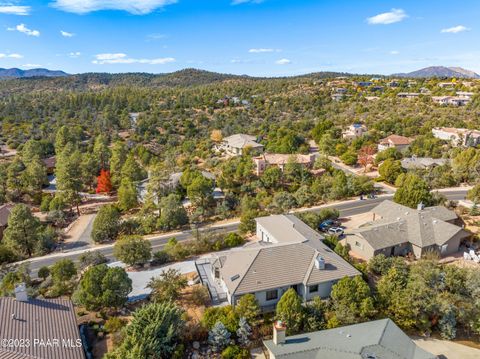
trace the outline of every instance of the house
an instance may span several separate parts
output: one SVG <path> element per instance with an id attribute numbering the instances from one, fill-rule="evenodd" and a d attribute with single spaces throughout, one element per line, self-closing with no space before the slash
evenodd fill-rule
<path id="1" fill-rule="evenodd" d="M 51 359 L 55 358 L 62 359 L 86 359 L 73 305 L 69 299 L 29 299 L 24 284 L 22 284 L 15 288 L 15 297 L 0 297 L 0 331 L 4 346 L 0 346 L 0 357 L 4 359 Z M 9 340 L 13 340 L 12 345 L 8 345 Z"/>
<path id="2" fill-rule="evenodd" d="M 400 84 L 399 80 L 391 80 L 393 81 L 389 81 L 387 84 L 388 87 L 395 88 L 400 86 Z"/>
<path id="3" fill-rule="evenodd" d="M 475 96 L 475 93 L 473 92 L 457 91 L 456 94 L 457 96 L 462 97 L 471 98 Z"/>
<path id="4" fill-rule="evenodd" d="M 420 204 L 416 210 L 387 200 L 372 209 L 373 221 L 357 229 L 350 231 L 346 237 L 346 243 L 350 245 L 352 251 L 357 255 L 367 260 L 378 254 L 389 256 L 407 255 L 412 252 L 416 258 L 420 258 L 425 253 L 431 251 L 438 252 L 442 257 L 458 252 L 461 241 L 467 238 L 470 234 L 455 224 L 458 219 L 456 214 L 442 206 L 424 207 Z"/>
<path id="5" fill-rule="evenodd" d="M 257 176 L 261 175 L 268 167 L 272 166 L 276 166 L 283 172 L 286 164 L 291 163 L 295 163 L 300 165 L 305 168 L 309 169 L 312 168 L 316 158 L 316 154 L 271 154 L 265 153 L 257 157 L 254 157 L 253 159 L 255 166 L 255 171 Z"/>
<path id="6" fill-rule="evenodd" d="M 50 175 L 54 173 L 55 172 L 56 164 L 56 157 L 54 156 L 43 159 L 42 161 L 46 169 L 48 175 Z"/>
<path id="7" fill-rule="evenodd" d="M 275 322 L 273 332 L 273 339 L 264 341 L 264 346 L 268 349 L 270 359 L 297 359 L 318 358 L 347 359 L 436 359 L 436 356 L 420 348 L 389 318 L 362 323 L 286 337 L 286 326 L 280 321 Z"/>
<path id="8" fill-rule="evenodd" d="M 232 250 L 226 253 L 215 254 L 207 263 L 196 263 L 202 282 L 209 288 L 210 293 L 215 292 L 214 296 L 223 297 L 230 304 L 234 306 L 241 297 L 246 294 L 254 294 L 264 312 L 273 310 L 283 294 L 290 288 L 294 289 L 305 302 L 315 297 L 328 297 L 334 284 L 339 280 L 347 276 L 351 278 L 360 274 L 357 270 L 323 243 L 323 237 L 317 232 L 293 215 L 273 215 L 256 219 L 256 236 L 259 241 L 255 243 L 236 250 Z"/>
<path id="9" fill-rule="evenodd" d="M 413 156 L 409 158 L 405 158 L 401 160 L 401 165 L 404 169 L 409 170 L 420 169 L 424 170 L 427 169 L 431 169 L 438 166 L 442 166 L 449 163 L 449 159 L 438 159 Z"/>
<path id="10" fill-rule="evenodd" d="M 455 87 L 455 83 L 449 82 L 442 82 L 438 84 L 439 87 L 443 89 L 453 89 Z"/>
<path id="11" fill-rule="evenodd" d="M 10 215 L 13 204 L 4 204 L 0 206 L 0 240 L 2 239 L 4 230 L 6 229 L 8 223 L 8 219 Z"/>
<path id="12" fill-rule="evenodd" d="M 169 175 L 168 179 L 165 180 L 160 186 L 159 191 L 163 191 L 165 193 L 169 193 L 175 191 L 180 185 L 180 180 L 182 176 L 183 172 L 176 172 Z M 137 183 L 136 188 L 137 186 L 137 196 L 139 202 L 144 203 L 145 200 L 148 193 L 148 189 L 150 181 L 150 177 L 146 179 L 141 181 Z M 202 175 L 206 178 L 215 181 L 215 175 L 209 172 L 205 171 L 201 171 Z"/>
<path id="13" fill-rule="evenodd" d="M 368 87 L 374 84 L 372 83 L 374 82 L 368 81 L 360 81 L 362 82 L 358 82 L 357 85 L 357 86 L 362 87 Z"/>
<path id="14" fill-rule="evenodd" d="M 453 96 L 433 96 L 432 99 L 433 102 L 439 104 L 444 105 L 463 106 L 467 104 L 471 101 L 471 97 Z"/>
<path id="15" fill-rule="evenodd" d="M 426 87 L 422 87 L 421 89 L 420 87 L 420 93 L 426 95 L 430 95 L 431 93 L 431 91 L 427 88 Z"/>
<path id="16" fill-rule="evenodd" d="M 418 93 L 413 93 L 401 92 L 397 94 L 398 99 L 399 98 L 410 99 L 414 99 L 419 97 L 421 95 Z"/>
<path id="17" fill-rule="evenodd" d="M 354 139 L 360 137 L 361 137 L 367 132 L 367 128 L 365 125 L 358 123 L 354 123 L 349 126 L 347 130 L 346 130 L 342 133 L 342 137 L 345 139 Z"/>
<path id="18" fill-rule="evenodd" d="M 263 152 L 264 146 L 256 141 L 258 141 L 257 137 L 245 134 L 237 134 L 224 138 L 222 142 L 218 149 L 223 150 L 228 154 L 237 156 L 242 155 L 244 150 L 248 148 L 253 152 L 258 154 Z"/>
<path id="19" fill-rule="evenodd" d="M 395 148 L 400 151 L 403 151 L 407 149 L 410 145 L 412 141 L 409 138 L 393 134 L 381 140 L 380 141 L 378 145 L 378 151 L 382 151 L 387 149 L 390 148 Z"/>
<path id="20" fill-rule="evenodd" d="M 351 97 L 351 95 L 349 95 L 341 93 L 336 93 L 331 95 L 332 100 L 336 101 L 340 101 L 344 99 L 345 98 Z"/>
<path id="21" fill-rule="evenodd" d="M 453 146 L 475 147 L 480 145 L 480 131 L 476 130 L 471 130 L 463 128 L 437 127 L 432 129 L 433 136 L 439 139 L 451 142 Z"/>

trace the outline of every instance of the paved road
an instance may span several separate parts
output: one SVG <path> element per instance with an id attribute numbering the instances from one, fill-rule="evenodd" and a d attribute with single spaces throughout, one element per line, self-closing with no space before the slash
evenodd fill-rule
<path id="1" fill-rule="evenodd" d="M 340 216 L 343 217 L 365 213 L 371 210 L 378 204 L 384 200 L 393 198 L 393 195 L 384 195 L 375 199 L 361 200 L 355 200 L 332 204 L 309 210 L 312 211 L 319 211 L 323 208 L 337 208 L 340 212 Z M 69 252 L 52 254 L 43 257 L 33 258 L 29 261 L 32 274 L 34 277 L 41 266 L 49 266 L 53 264 L 61 258 L 66 258 L 78 261 L 79 256 L 87 250 L 77 250 Z M 169 239 L 174 237 L 179 241 L 183 241 L 191 239 L 194 237 L 191 230 L 156 236 L 149 238 L 152 244 L 152 249 L 154 252 L 162 249 Z M 219 233 L 228 233 L 238 231 L 239 222 L 233 222 L 225 225 L 216 225 L 206 229 L 201 229 L 200 231 L 208 230 Z M 449 191 L 442 192 L 449 200 L 460 200 L 465 198 L 466 190 Z M 116 260 L 113 255 L 113 245 L 105 245 L 95 249 L 103 254 L 110 260 Z"/>

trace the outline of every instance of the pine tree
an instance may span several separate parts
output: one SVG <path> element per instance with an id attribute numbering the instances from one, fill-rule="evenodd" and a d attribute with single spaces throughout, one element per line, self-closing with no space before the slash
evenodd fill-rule
<path id="1" fill-rule="evenodd" d="M 97 178 L 97 184 L 96 193 L 110 193 L 112 190 L 112 186 L 110 176 L 110 171 L 103 169 L 101 169 L 100 174 Z"/>
<path id="2" fill-rule="evenodd" d="M 230 339 L 231 333 L 227 330 L 225 326 L 222 322 L 218 321 L 212 328 L 209 333 L 208 341 L 211 346 L 213 351 L 218 352 L 224 348 L 230 343 Z"/>
<path id="3" fill-rule="evenodd" d="M 238 338 L 238 342 L 243 346 L 247 347 L 250 343 L 250 339 L 249 338 L 252 332 L 251 328 L 247 321 L 244 317 L 241 317 L 239 321 L 239 327 L 237 331 L 236 332 Z"/>

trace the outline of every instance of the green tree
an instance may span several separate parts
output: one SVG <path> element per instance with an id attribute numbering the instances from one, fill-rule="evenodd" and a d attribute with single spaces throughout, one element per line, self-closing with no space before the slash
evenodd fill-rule
<path id="1" fill-rule="evenodd" d="M 118 190 L 118 198 L 120 210 L 121 209 L 125 211 L 133 208 L 138 205 L 137 198 L 137 191 L 135 186 L 133 182 L 128 178 L 122 178 L 120 186 Z"/>
<path id="2" fill-rule="evenodd" d="M 48 183 L 46 169 L 42 161 L 37 157 L 31 159 L 27 164 L 25 170 L 22 174 L 22 180 L 24 188 L 33 193 L 37 193 L 41 190 L 44 185 Z"/>
<path id="3" fill-rule="evenodd" d="M 480 184 L 478 184 L 468 191 L 467 195 L 467 199 L 468 199 L 475 203 L 480 203 Z"/>
<path id="4" fill-rule="evenodd" d="M 30 258 L 34 253 L 40 237 L 41 226 L 39 220 L 33 216 L 29 208 L 23 204 L 17 204 L 12 209 L 8 219 L 8 223 L 3 238 L 3 243 L 14 252 L 18 256 Z"/>
<path id="5" fill-rule="evenodd" d="M 122 168 L 127 158 L 127 150 L 125 144 L 121 141 L 116 141 L 113 145 L 110 161 L 110 171 L 112 175 L 112 184 L 116 189 L 120 185 Z"/>
<path id="6" fill-rule="evenodd" d="M 277 304 L 276 309 L 276 318 L 280 320 L 286 324 L 287 328 L 287 334 L 293 334 L 298 333 L 302 325 L 304 318 L 304 313 L 301 299 L 292 287 L 284 293 Z"/>
<path id="7" fill-rule="evenodd" d="M 179 344 L 181 334 L 184 326 L 184 322 L 182 318 L 183 311 L 172 303 L 166 302 L 148 304 L 135 311 L 131 322 L 125 329 L 124 337 L 122 342 L 118 348 L 111 354 L 107 358 L 114 359 L 149 359 L 172 358 L 176 348 Z"/>
<path id="8" fill-rule="evenodd" d="M 202 208 L 202 213 L 206 207 L 207 201 L 212 196 L 213 190 L 213 180 L 206 178 L 200 174 L 194 178 L 190 184 L 186 188 L 188 197 L 192 203 L 194 205 L 198 207 Z"/>
<path id="9" fill-rule="evenodd" d="M 177 270 L 171 268 L 163 272 L 158 278 L 152 278 L 148 284 L 148 287 L 152 289 L 151 297 L 156 301 L 162 301 L 175 300 L 179 298 L 181 292 L 187 285 L 187 279 Z"/>
<path id="10" fill-rule="evenodd" d="M 93 240 L 97 243 L 101 243 L 108 242 L 114 240 L 117 236 L 119 231 L 120 225 L 120 214 L 118 210 L 115 206 L 111 205 L 106 205 L 101 207 L 93 223 L 92 233 L 91 235 Z"/>
<path id="11" fill-rule="evenodd" d="M 50 271 L 49 267 L 45 266 L 42 266 L 38 271 L 38 277 L 43 279 L 44 280 L 49 277 L 50 273 Z"/>
<path id="12" fill-rule="evenodd" d="M 8 190 L 9 199 L 13 201 L 18 200 L 22 194 L 24 189 L 23 184 L 22 178 L 22 174 L 25 169 L 25 165 L 17 155 L 8 167 L 7 171 L 6 186 Z"/>
<path id="13" fill-rule="evenodd" d="M 188 216 L 186 211 L 182 204 L 179 196 L 172 193 L 167 196 L 162 198 L 159 206 L 160 210 L 160 214 L 159 223 L 160 227 L 164 229 L 170 229 L 177 228 L 188 223 Z"/>
<path id="14" fill-rule="evenodd" d="M 113 253 L 115 257 L 130 266 L 139 266 L 143 265 L 151 259 L 151 245 L 150 241 L 144 239 L 140 236 L 122 236 L 115 244 Z"/>
<path id="15" fill-rule="evenodd" d="M 277 167 L 275 166 L 271 166 L 273 167 L 268 167 L 263 173 L 260 178 L 262 183 L 265 188 L 274 190 L 280 188 L 282 185 L 283 172 Z"/>
<path id="16" fill-rule="evenodd" d="M 132 153 L 130 153 L 127 157 L 122 167 L 121 175 L 122 179 L 126 178 L 133 182 L 136 182 L 142 180 L 146 178 L 146 173 L 142 167 L 140 166 Z"/>
<path id="17" fill-rule="evenodd" d="M 214 352 L 218 352 L 225 348 L 229 344 L 231 333 L 227 329 L 224 324 L 220 321 L 218 321 L 209 332 L 208 341 L 211 347 Z"/>
<path id="18" fill-rule="evenodd" d="M 412 208 L 416 208 L 420 202 L 427 206 L 433 204 L 433 198 L 429 188 L 426 182 L 416 175 L 412 173 L 408 173 L 403 180 L 400 186 L 396 192 L 393 198 L 395 202 Z"/>
<path id="19" fill-rule="evenodd" d="M 254 325 L 257 321 L 260 314 L 260 307 L 258 302 L 254 294 L 245 294 L 239 299 L 235 307 L 235 311 L 237 315 L 241 318 L 245 318 L 249 324 Z"/>
<path id="20" fill-rule="evenodd" d="M 368 284 L 359 276 L 354 277 L 345 277 L 333 285 L 331 293 L 332 305 L 337 319 L 342 325 L 353 324 L 361 320 L 365 320 L 372 317 L 375 312 L 373 299 Z"/>
<path id="21" fill-rule="evenodd" d="M 394 184 L 398 176 L 404 172 L 400 161 L 387 158 L 379 167 L 379 173 L 385 181 L 390 182 L 388 183 Z"/>
<path id="22" fill-rule="evenodd" d="M 80 196 L 79 194 L 82 189 L 81 172 L 81 166 L 82 156 L 80 152 L 74 149 L 73 145 L 67 144 L 61 153 L 57 156 L 56 167 L 57 196 L 67 203 L 71 206 L 77 206 L 77 213 L 80 214 L 79 208 L 80 200 Z"/>
<path id="23" fill-rule="evenodd" d="M 98 166 L 97 171 L 101 169 L 109 169 L 110 150 L 108 146 L 108 139 L 104 135 L 100 134 L 95 139 L 93 150 L 93 155 L 96 161 Z"/>
<path id="24" fill-rule="evenodd" d="M 77 274 L 77 270 L 72 260 L 66 259 L 61 259 L 54 264 L 50 269 L 50 273 L 55 284 L 61 284 L 73 278 Z"/>
<path id="25" fill-rule="evenodd" d="M 123 268 L 117 267 L 109 267 L 105 264 L 90 267 L 83 275 L 73 296 L 74 302 L 85 307 L 88 310 L 100 310 L 106 308 L 120 308 L 126 303 L 128 294 L 132 291 L 132 282 Z"/>
<path id="26" fill-rule="evenodd" d="M 344 164 L 351 166 L 357 165 L 358 159 L 357 153 L 351 150 L 349 150 L 343 154 L 340 158 Z"/>

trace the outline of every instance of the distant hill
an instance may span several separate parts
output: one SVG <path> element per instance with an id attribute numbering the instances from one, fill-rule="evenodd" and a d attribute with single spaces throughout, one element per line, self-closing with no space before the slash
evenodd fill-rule
<path id="1" fill-rule="evenodd" d="M 433 67 L 428 67 L 415 71 L 408 73 L 403 73 L 393 74 L 392 76 L 400 77 L 417 78 L 429 78 L 433 77 L 444 78 L 454 78 L 452 77 L 461 78 L 480 78 L 480 75 L 472 71 L 464 69 L 460 67 L 453 67 L 435 66 L 431 66 Z"/>
<path id="2" fill-rule="evenodd" d="M 38 68 L 34 69 L 24 70 L 16 68 L 6 69 L 0 68 L 0 78 L 15 78 L 38 77 L 61 77 L 68 76 L 68 74 L 62 71 L 54 71 L 42 68 Z"/>

